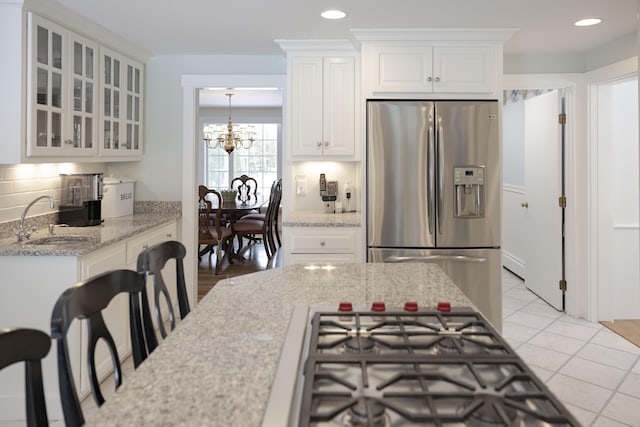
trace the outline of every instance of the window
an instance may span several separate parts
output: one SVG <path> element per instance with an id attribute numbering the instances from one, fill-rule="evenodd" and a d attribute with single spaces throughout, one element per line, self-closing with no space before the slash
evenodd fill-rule
<path id="1" fill-rule="evenodd" d="M 256 132 L 256 139 L 250 149 L 237 148 L 229 155 L 223 149 L 217 148 L 212 149 L 206 148 L 206 172 L 207 186 L 216 189 L 229 189 L 232 178 L 245 174 L 254 178 L 258 183 L 258 192 L 268 198 L 272 184 L 278 177 L 278 150 L 279 144 L 278 140 L 280 124 L 274 123 L 239 123 L 239 125 L 253 125 Z"/>

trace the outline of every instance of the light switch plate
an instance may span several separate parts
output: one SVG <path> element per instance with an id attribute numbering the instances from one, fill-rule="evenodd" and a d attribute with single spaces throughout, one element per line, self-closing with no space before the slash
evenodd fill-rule
<path id="1" fill-rule="evenodd" d="M 307 189 L 306 178 L 305 176 L 296 176 L 296 194 L 298 197 L 302 197 L 306 196 Z"/>

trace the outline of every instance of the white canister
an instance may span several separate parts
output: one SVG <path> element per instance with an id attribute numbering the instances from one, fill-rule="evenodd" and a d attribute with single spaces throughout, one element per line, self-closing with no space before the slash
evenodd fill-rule
<path id="1" fill-rule="evenodd" d="M 134 198 L 134 180 L 109 177 L 105 177 L 104 180 L 102 206 L 102 213 L 104 218 L 119 217 L 133 214 Z"/>

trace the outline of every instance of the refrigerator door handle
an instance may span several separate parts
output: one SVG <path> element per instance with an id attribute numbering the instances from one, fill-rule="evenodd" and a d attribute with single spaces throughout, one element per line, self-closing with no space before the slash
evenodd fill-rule
<path id="1" fill-rule="evenodd" d="M 390 256 L 384 258 L 384 262 L 391 263 L 398 263 L 418 261 L 446 261 L 463 262 L 482 263 L 487 262 L 487 258 L 483 257 L 478 257 L 459 255 L 427 255 L 425 256 Z"/>
<path id="2" fill-rule="evenodd" d="M 433 108 L 431 108 L 428 119 L 428 133 L 427 137 L 428 151 L 428 180 L 427 184 L 428 192 L 428 226 L 430 235 L 434 235 L 435 217 L 435 200 L 436 190 L 435 186 L 436 181 L 435 170 L 435 141 L 433 115 Z"/>
<path id="3" fill-rule="evenodd" d="M 443 234 L 442 222 L 444 214 L 443 198 L 444 196 L 444 150 L 442 124 L 442 116 L 437 115 L 437 133 L 436 148 L 438 159 L 438 166 L 437 170 L 438 178 L 438 199 L 437 208 L 438 212 L 437 219 L 437 229 L 439 234 Z"/>

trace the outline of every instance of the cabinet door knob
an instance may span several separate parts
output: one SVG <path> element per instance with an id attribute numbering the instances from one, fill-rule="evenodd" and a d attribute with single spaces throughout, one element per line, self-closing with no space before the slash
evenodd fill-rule
<path id="1" fill-rule="evenodd" d="M 521 205 L 523 208 L 528 208 L 528 202 L 522 202 Z"/>
<path id="2" fill-rule="evenodd" d="M 319 150 L 322 146 L 322 142 L 320 141 L 319 140 L 316 144 L 316 145 Z"/>
<path id="3" fill-rule="evenodd" d="M 439 82 L 440 80 L 440 78 L 439 77 L 435 77 L 435 82 Z"/>
<path id="4" fill-rule="evenodd" d="M 430 76 L 428 76 L 427 79 L 428 82 L 432 82 L 433 78 Z"/>
<path id="5" fill-rule="evenodd" d="M 325 246 L 325 241 L 321 241 L 320 244 L 320 246 Z"/>
<path id="6" fill-rule="evenodd" d="M 328 147 L 329 143 L 328 141 L 325 141 L 324 144 L 325 147 Z"/>

